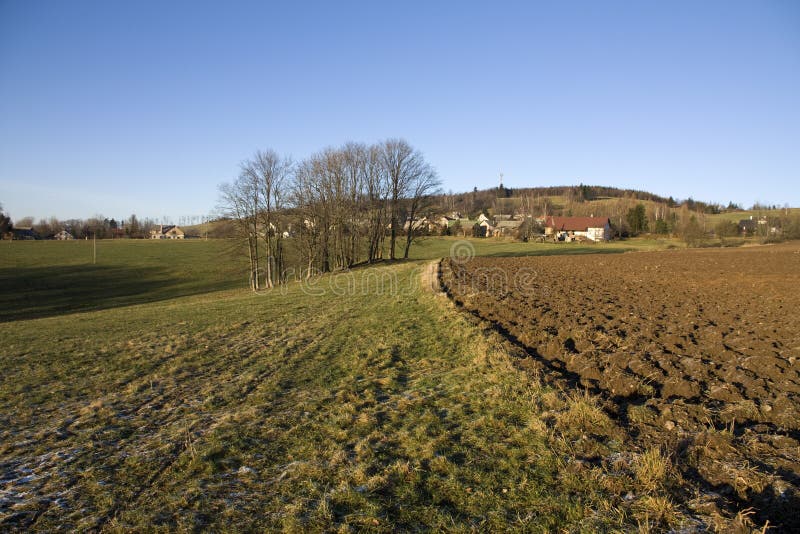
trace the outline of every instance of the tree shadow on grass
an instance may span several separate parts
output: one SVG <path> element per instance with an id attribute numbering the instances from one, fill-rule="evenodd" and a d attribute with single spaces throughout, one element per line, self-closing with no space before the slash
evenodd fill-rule
<path id="1" fill-rule="evenodd" d="M 0 323 L 18 320 L 46 317 L 68 313 L 106 309 L 157 301 L 207 292 L 216 288 L 210 288 L 200 280 L 182 279 L 165 269 L 149 268 L 114 267 L 93 265 L 62 266 L 17 269 L 13 268 L 0 269 Z"/>

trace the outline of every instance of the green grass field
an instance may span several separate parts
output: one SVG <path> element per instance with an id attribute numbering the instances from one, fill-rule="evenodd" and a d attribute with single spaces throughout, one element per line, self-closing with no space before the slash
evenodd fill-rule
<path id="1" fill-rule="evenodd" d="M 93 264 L 93 241 L 0 241 L 0 321 L 46 316 L 77 311 L 113 308 L 139 303 L 168 300 L 179 297 L 247 286 L 246 266 L 241 263 L 241 247 L 234 240 L 165 242 L 144 240 L 102 240 L 97 242 L 97 261 Z"/>
<path id="2" fill-rule="evenodd" d="M 220 290 L 246 288 L 248 283 L 245 251 L 237 240 L 191 240 L 170 242 L 143 240 L 102 240 L 97 242 L 96 263 L 93 263 L 93 241 L 0 241 L 0 321 L 50 316 L 70 312 L 113 308 L 148 302 L 162 301 Z M 491 239 L 422 238 L 411 248 L 413 260 L 430 259 L 448 256 L 452 247 L 468 243 L 477 255 L 543 255 L 573 253 L 604 253 L 663 248 L 668 241 L 648 240 L 625 241 L 593 245 L 539 243 L 533 244 Z M 403 254 L 398 246 L 398 258 Z"/>
<path id="3" fill-rule="evenodd" d="M 514 348 L 455 309 L 446 298 L 427 290 L 421 280 L 432 258 L 445 257 L 459 240 L 431 237 L 414 248 L 415 260 L 353 270 L 257 294 L 247 290 L 237 246 L 230 241 L 145 242 L 99 241 L 97 265 L 91 265 L 91 242 L 0 242 L 0 366 L 0 530 L 284 530 L 288 531 L 509 530 L 547 532 L 680 527 L 686 518 L 666 491 L 673 481 L 668 460 L 654 451 L 627 451 L 624 436 L 589 395 L 548 388 L 514 356 Z M 635 240 L 601 245 L 537 244 L 471 240 L 477 255 L 502 255 L 618 252 L 664 248 L 671 243 Z M 613 471 L 586 461 L 587 457 L 620 456 Z"/>

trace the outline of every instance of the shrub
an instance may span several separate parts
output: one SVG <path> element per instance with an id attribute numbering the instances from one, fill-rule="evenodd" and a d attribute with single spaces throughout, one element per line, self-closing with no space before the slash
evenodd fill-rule
<path id="1" fill-rule="evenodd" d="M 695 216 L 691 216 L 690 220 L 683 227 L 681 234 L 683 239 L 689 247 L 694 247 L 698 246 L 702 243 L 704 236 L 703 231 Z"/>
<path id="2" fill-rule="evenodd" d="M 715 225 L 714 231 L 716 236 L 720 238 L 731 237 L 737 236 L 739 234 L 739 230 L 738 226 L 735 222 L 731 221 L 724 220 L 719 222 Z"/>

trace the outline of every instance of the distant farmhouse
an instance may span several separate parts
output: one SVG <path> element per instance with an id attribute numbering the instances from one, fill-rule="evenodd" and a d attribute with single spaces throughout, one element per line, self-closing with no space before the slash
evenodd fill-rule
<path id="1" fill-rule="evenodd" d="M 749 219 L 741 219 L 738 224 L 739 231 L 745 236 L 751 236 L 757 234 L 765 235 L 766 234 L 776 234 L 780 233 L 780 228 L 775 226 L 769 226 L 769 222 L 766 216 L 762 216 L 755 220 L 753 216 L 752 215 Z"/>
<path id="2" fill-rule="evenodd" d="M 478 217 L 478 221 L 475 235 L 478 237 L 492 237 L 494 230 L 494 226 L 492 225 L 490 220 L 481 214 L 482 215 Z"/>
<path id="3" fill-rule="evenodd" d="M 58 240 L 73 240 L 74 238 L 72 234 L 65 230 L 61 230 L 61 231 L 54 234 L 53 239 Z"/>
<path id="4" fill-rule="evenodd" d="M 609 218 L 603 217 L 562 217 L 548 216 L 545 221 L 545 235 L 559 241 L 570 241 L 583 239 L 587 239 L 593 241 L 608 241 L 611 237 L 611 231 Z"/>
<path id="5" fill-rule="evenodd" d="M 185 235 L 184 231 L 175 225 L 159 225 L 158 229 L 154 229 L 150 231 L 150 235 L 151 239 L 184 239 Z"/>

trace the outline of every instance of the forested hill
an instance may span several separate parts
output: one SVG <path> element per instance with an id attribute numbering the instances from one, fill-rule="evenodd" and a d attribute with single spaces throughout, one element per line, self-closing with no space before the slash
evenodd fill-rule
<path id="1" fill-rule="evenodd" d="M 514 189 L 508 188 L 503 188 L 503 192 L 508 196 L 551 196 L 572 197 L 576 200 L 593 200 L 603 198 L 629 198 L 669 204 L 677 202 L 671 197 L 667 198 L 645 191 L 629 189 L 622 189 L 614 187 L 581 184 L 577 186 L 554 186 L 518 188 Z"/>
<path id="2" fill-rule="evenodd" d="M 491 209 L 504 199 L 522 201 L 530 205 L 545 205 L 557 211 L 566 206 L 596 201 L 638 201 L 661 205 L 666 208 L 687 207 L 690 211 L 711 214 L 715 214 L 725 210 L 736 210 L 742 208 L 732 203 L 727 205 L 698 201 L 691 198 L 681 200 L 671 197 L 665 197 L 646 191 L 594 185 L 581 185 L 572 186 L 551 186 L 512 188 L 506 187 L 498 187 L 481 190 L 475 188 L 471 191 L 455 193 L 451 192 L 443 193 L 433 198 L 433 205 L 441 207 L 449 207 L 471 213 Z"/>
<path id="3" fill-rule="evenodd" d="M 475 188 L 470 192 L 460 192 L 456 193 L 450 192 L 440 195 L 441 200 L 452 197 L 463 197 L 469 194 L 476 203 L 483 204 L 484 199 L 488 205 L 498 198 L 527 197 L 533 198 L 552 197 L 557 197 L 561 199 L 578 202 L 602 199 L 617 198 L 623 198 L 661 203 L 674 207 L 682 203 L 672 197 L 665 197 L 645 191 L 630 189 L 623 189 L 609 186 L 587 185 L 582 185 L 570 186 L 565 185 L 557 186 L 523 187 L 519 188 L 499 187 L 484 189 Z M 692 204 L 699 204 L 701 208 L 709 204 L 688 199 Z"/>

